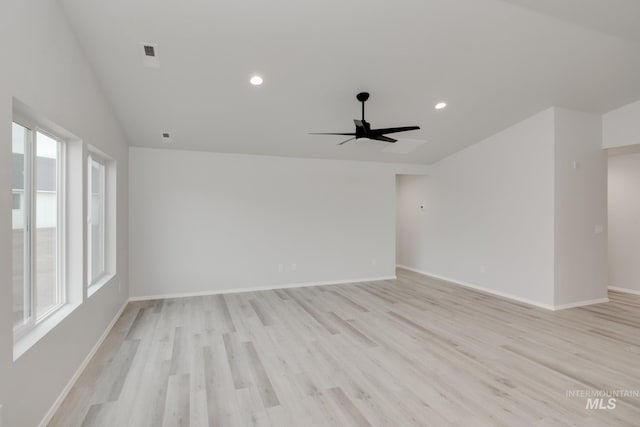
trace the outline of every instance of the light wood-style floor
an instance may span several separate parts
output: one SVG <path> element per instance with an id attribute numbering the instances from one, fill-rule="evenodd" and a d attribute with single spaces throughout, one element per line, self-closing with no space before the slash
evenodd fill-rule
<path id="1" fill-rule="evenodd" d="M 397 280 L 366 283 L 130 303 L 112 331 L 51 422 L 51 426 L 325 426 L 377 426 L 640 426 L 640 397 L 618 398 L 615 409 L 586 409 L 586 397 L 566 397 L 567 390 L 640 390 L 640 297 L 611 292 L 610 303 L 556 312 L 550 312 L 477 292 L 401 270 Z"/>

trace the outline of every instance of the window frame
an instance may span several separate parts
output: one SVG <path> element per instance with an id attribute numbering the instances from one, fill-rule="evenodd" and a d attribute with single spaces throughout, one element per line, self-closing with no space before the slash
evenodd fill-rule
<path id="1" fill-rule="evenodd" d="M 87 167 L 87 280 L 87 290 L 93 289 L 96 285 L 100 285 L 104 278 L 108 275 L 107 268 L 107 173 L 108 161 L 91 151 L 88 156 Z M 102 269 L 99 274 L 94 277 L 92 267 L 93 234 L 91 230 L 92 222 L 92 199 L 93 177 L 92 170 L 94 162 L 101 166 L 102 184 L 102 225 L 101 230 L 102 252 Z"/>
<path id="2" fill-rule="evenodd" d="M 66 139 L 36 122 L 14 115 L 12 122 L 26 129 L 28 133 L 24 149 L 24 186 L 23 201 L 25 212 L 25 246 L 24 250 L 25 258 L 25 263 L 23 284 L 25 293 L 25 312 L 28 307 L 28 316 L 24 316 L 24 323 L 13 326 L 14 338 L 15 343 L 27 335 L 40 324 L 49 318 L 67 304 L 66 267 L 66 160 Z M 37 256 L 36 252 L 37 220 L 37 136 L 38 132 L 57 142 L 56 169 L 56 223 L 56 304 L 42 313 L 37 313 Z"/>

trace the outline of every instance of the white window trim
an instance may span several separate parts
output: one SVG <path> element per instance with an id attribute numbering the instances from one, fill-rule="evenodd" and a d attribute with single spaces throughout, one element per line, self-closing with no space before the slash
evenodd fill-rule
<path id="1" fill-rule="evenodd" d="M 66 291 L 67 287 L 65 270 L 66 260 L 66 190 L 66 144 L 65 139 L 39 124 L 21 117 L 14 117 L 12 121 L 30 131 L 24 154 L 29 163 L 25 162 L 28 167 L 25 171 L 24 191 L 25 213 L 26 211 L 25 225 L 28 235 L 26 251 L 28 251 L 29 267 L 24 269 L 29 286 L 28 292 L 29 300 L 29 320 L 14 328 L 14 344 L 27 339 L 41 325 L 67 304 L 66 297 Z M 37 313 L 37 294 L 34 279 L 36 275 L 37 261 L 35 247 L 35 239 L 36 233 L 31 232 L 36 227 L 36 222 L 37 171 L 35 163 L 37 155 L 36 150 L 36 136 L 38 132 L 48 136 L 58 142 L 57 164 L 56 176 L 57 182 L 57 213 L 58 217 L 56 238 L 57 244 L 57 276 L 56 298 L 58 303 L 50 309 L 43 313 Z M 14 350 L 14 359 L 17 357 Z M 27 197 L 29 193 L 31 197 Z"/>
<path id="2" fill-rule="evenodd" d="M 66 303 L 51 313 L 45 318 L 40 321 L 30 330 L 19 339 L 14 340 L 13 357 L 14 361 L 18 359 L 65 318 L 81 305 L 80 303 Z"/>
<path id="3" fill-rule="evenodd" d="M 107 244 L 106 240 L 107 234 L 107 176 L 107 172 L 108 162 L 100 156 L 92 152 L 88 155 L 87 185 L 88 189 L 87 194 L 87 204 L 91 203 L 93 183 L 92 180 L 92 165 L 94 162 L 102 166 L 102 219 L 103 223 L 101 232 L 102 236 L 102 271 L 93 279 L 91 252 L 93 245 L 93 234 L 91 231 L 91 209 L 88 209 L 87 222 L 88 229 L 87 232 L 87 246 L 88 250 L 87 263 L 87 284 L 88 294 L 91 295 L 100 287 L 106 283 L 113 276 L 108 274 L 107 269 Z"/>
<path id="4" fill-rule="evenodd" d="M 116 161 L 108 155 L 97 148 L 90 145 L 88 147 L 88 160 L 84 162 L 88 169 L 87 174 L 86 183 L 90 189 L 91 183 L 91 160 L 94 160 L 103 167 L 103 213 L 104 226 L 102 230 L 103 236 L 103 258 L 102 273 L 91 281 L 90 264 L 91 262 L 90 241 L 89 237 L 86 252 L 87 266 L 85 276 L 85 285 L 87 298 L 91 297 L 106 285 L 113 282 L 113 278 L 116 276 L 117 264 L 117 257 L 115 252 L 117 219 L 115 194 L 117 190 L 115 176 L 117 169 Z M 90 191 L 86 190 L 85 197 L 90 199 Z M 90 206 L 87 201 L 87 212 L 90 216 Z M 85 220 L 88 228 L 89 226 L 89 215 Z M 90 233 L 86 233 L 88 238 Z"/>

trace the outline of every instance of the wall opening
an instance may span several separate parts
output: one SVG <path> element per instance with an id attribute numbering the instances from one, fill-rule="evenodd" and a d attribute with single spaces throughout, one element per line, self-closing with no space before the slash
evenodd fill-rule
<path id="1" fill-rule="evenodd" d="M 400 174 L 396 176 L 396 266 L 404 268 L 412 268 L 418 265 L 420 241 L 423 237 L 424 224 L 428 209 L 423 190 L 425 175 L 412 175 Z"/>
<path id="2" fill-rule="evenodd" d="M 610 289 L 631 293 L 640 294 L 640 144 L 609 150 L 608 167 L 608 283 Z"/>

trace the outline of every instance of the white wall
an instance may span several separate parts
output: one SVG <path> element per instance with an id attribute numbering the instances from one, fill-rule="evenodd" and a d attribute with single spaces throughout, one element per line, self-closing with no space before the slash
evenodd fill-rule
<path id="1" fill-rule="evenodd" d="M 398 190 L 399 222 L 398 263 L 429 274 L 549 308 L 559 308 L 607 299 L 606 239 L 606 155 L 602 147 L 601 116 L 558 108 L 551 108 L 431 166 L 427 177 L 400 177 Z M 425 204 L 424 213 L 418 208 Z"/>
<path id="2" fill-rule="evenodd" d="M 317 282 L 331 282 L 395 276 L 395 171 L 424 171 L 424 166 L 396 165 L 343 161 L 300 159 L 136 148 L 130 148 L 130 279 L 132 297 L 205 292 Z M 279 264 L 283 264 L 283 272 L 278 271 Z"/>
<path id="3" fill-rule="evenodd" d="M 127 297 L 127 164 L 128 150 L 119 127 L 105 101 L 98 86 L 56 1 L 48 0 L 7 0 L 2 2 L 0 17 L 0 51 L 3 55 L 0 79 L 0 404 L 4 405 L 4 425 L 26 427 L 37 425 L 58 396 Z M 119 274 L 13 363 L 11 251 L 11 129 L 13 96 L 39 113 L 113 157 L 118 163 L 118 264 Z"/>
<path id="4" fill-rule="evenodd" d="M 549 109 L 430 166 L 428 177 L 401 177 L 400 204 L 407 211 L 402 215 L 408 221 L 400 226 L 401 246 L 398 263 L 429 274 L 480 287 L 515 298 L 547 306 L 553 305 L 554 255 L 554 182 L 554 109 Z M 425 210 L 421 213 L 418 206 L 425 203 Z"/>
<path id="5" fill-rule="evenodd" d="M 608 193 L 609 227 L 608 239 L 609 249 L 609 286 L 622 288 L 640 293 L 640 153 L 624 155 L 613 156 L 608 159 L 609 170 Z"/>
<path id="6" fill-rule="evenodd" d="M 607 298 L 607 170 L 606 151 L 602 149 L 602 117 L 598 115 L 556 108 L 555 113 L 555 282 L 554 305 L 559 306 Z"/>
<path id="7" fill-rule="evenodd" d="M 640 144 L 640 101 L 633 103 L 607 113 L 603 115 L 603 147 L 608 148 L 619 147 L 637 144 Z"/>

